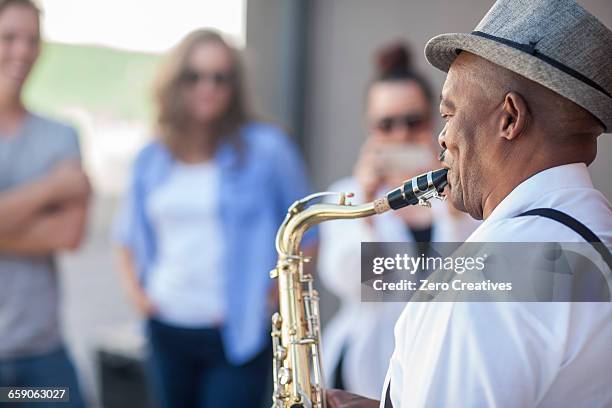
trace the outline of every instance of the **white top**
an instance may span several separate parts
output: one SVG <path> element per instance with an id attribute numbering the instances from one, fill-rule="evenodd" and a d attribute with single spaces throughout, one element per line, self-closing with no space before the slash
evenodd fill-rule
<path id="1" fill-rule="evenodd" d="M 387 379 L 391 378 L 391 398 L 394 408 L 421 407 L 612 407 L 612 303 L 444 303 L 413 303 L 407 305 L 395 327 L 396 347 L 391 358 Z M 477 242 L 584 242 L 583 238 L 567 227 L 553 220 L 536 216 L 512 218 L 526 210 L 542 207 L 560 210 L 584 223 L 609 247 L 612 243 L 612 208 L 604 196 L 593 187 L 586 166 L 582 164 L 570 164 L 549 169 L 533 176 L 516 187 L 495 209 L 490 216 L 467 240 Z M 387 385 L 382 390 L 381 403 L 383 408 Z"/>
<path id="2" fill-rule="evenodd" d="M 148 281 L 146 290 L 159 312 L 159 319 L 173 325 L 188 327 L 202 327 L 218 325 L 223 319 L 225 306 L 224 283 L 220 262 L 222 257 L 223 247 L 222 230 L 218 214 L 218 190 L 219 176 L 217 166 L 210 161 L 195 165 L 175 164 L 166 182 L 152 193 L 147 204 L 147 210 L 153 225 L 157 241 L 157 258 Z"/>
<path id="3" fill-rule="evenodd" d="M 394 302 L 361 303 L 360 255 L 361 242 L 414 242 L 414 238 L 403 221 L 391 211 L 379 216 L 369 218 L 371 226 L 362 219 L 329 221 L 321 224 L 318 271 L 322 284 L 340 299 L 340 309 L 323 330 L 323 362 L 328 386 L 333 386 L 334 375 L 343 349 L 344 353 L 342 378 L 347 391 L 377 399 L 383 386 L 389 362 L 394 347 L 393 328 L 406 303 Z M 451 217 L 446 204 L 432 199 L 433 209 L 432 241 L 463 241 L 479 224 L 467 216 Z M 331 185 L 328 191 L 354 192 L 356 196 L 349 200 L 354 204 L 363 203 L 359 184 L 352 178 L 345 178 Z M 387 191 L 381 191 L 381 196 Z"/>

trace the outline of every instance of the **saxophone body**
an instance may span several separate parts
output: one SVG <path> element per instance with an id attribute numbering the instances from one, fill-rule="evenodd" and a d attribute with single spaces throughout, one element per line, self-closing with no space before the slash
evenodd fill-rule
<path id="1" fill-rule="evenodd" d="M 278 278 L 279 309 L 272 317 L 273 375 L 273 408 L 325 408 L 324 376 L 322 368 L 321 349 L 321 336 L 318 295 L 313 286 L 313 276 L 304 273 L 304 263 L 309 260 L 303 256 L 300 246 L 304 234 L 313 226 L 329 220 L 364 218 L 414 204 L 429 205 L 428 199 L 439 196 L 446 184 L 446 169 L 426 173 L 409 180 L 402 186 L 390 192 L 384 197 L 367 204 L 351 205 L 345 200 L 351 196 L 344 193 L 317 193 L 295 202 L 289 209 L 286 218 L 279 228 L 276 239 L 276 247 L 278 254 L 278 264 L 270 273 L 271 278 Z M 310 204 L 315 200 L 326 195 L 338 195 L 339 199 L 337 204 L 322 203 Z"/>

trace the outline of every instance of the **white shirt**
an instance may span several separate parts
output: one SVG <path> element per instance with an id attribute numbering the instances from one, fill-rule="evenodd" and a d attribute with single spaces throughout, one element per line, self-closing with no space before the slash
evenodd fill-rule
<path id="1" fill-rule="evenodd" d="M 223 273 L 220 265 L 223 248 L 222 230 L 218 214 L 218 169 L 212 161 L 194 165 L 176 163 L 167 181 L 152 193 L 147 204 L 147 209 L 156 234 L 158 249 L 158 253 L 146 290 L 159 312 L 159 319 L 173 325 L 188 327 L 202 327 L 218 325 L 223 319 L 225 304 Z"/>
<path id="2" fill-rule="evenodd" d="M 407 305 L 395 327 L 396 346 L 391 359 L 387 377 L 391 384 L 391 399 L 394 408 L 431 407 L 612 407 L 612 303 L 468 303 L 413 303 Z M 513 218 L 524 211 L 535 208 L 553 208 L 564 212 L 585 224 L 610 248 L 612 241 L 612 209 L 604 196 L 593 187 L 586 166 L 582 164 L 570 164 L 542 171 L 520 184 L 502 201 L 467 241 L 480 242 L 584 242 L 583 238 L 568 227 L 547 218 L 533 216 Z M 387 384 L 380 399 L 383 408 Z"/>
<path id="3" fill-rule="evenodd" d="M 393 328 L 406 303 L 396 302 L 361 302 L 360 255 L 361 242 L 414 242 L 414 238 L 400 218 L 391 211 L 369 219 L 371 226 L 362 219 L 348 220 L 335 220 L 321 224 L 318 271 L 323 285 L 340 299 L 340 309 L 323 330 L 323 360 L 328 386 L 333 386 L 334 374 L 344 349 L 342 377 L 347 391 L 377 399 L 383 386 L 389 360 L 394 348 Z M 432 241 L 464 241 L 478 224 L 468 216 L 451 217 L 444 203 L 432 200 L 433 210 Z M 359 185 L 353 178 L 345 178 L 331 185 L 329 191 L 352 192 L 356 195 L 349 200 L 355 204 L 363 202 Z M 381 196 L 387 191 L 381 191 Z"/>

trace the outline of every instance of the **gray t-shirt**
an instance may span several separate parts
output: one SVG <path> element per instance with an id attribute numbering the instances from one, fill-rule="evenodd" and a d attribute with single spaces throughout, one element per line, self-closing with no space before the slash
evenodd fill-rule
<path id="1" fill-rule="evenodd" d="M 58 286 L 55 260 L 53 256 L 26 256 L 0 252 L 0 358 L 27 356 L 48 352 L 59 346 L 61 342 L 58 314 Z M 80 157 L 77 133 L 73 128 L 53 120 L 29 113 L 17 134 L 11 135 L 0 135 L 0 192 L 28 183 L 42 176 L 64 159 Z"/>

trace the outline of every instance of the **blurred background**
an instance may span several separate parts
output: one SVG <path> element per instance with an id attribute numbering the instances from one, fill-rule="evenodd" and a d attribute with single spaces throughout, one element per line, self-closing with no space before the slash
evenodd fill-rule
<path id="1" fill-rule="evenodd" d="M 381 0 L 376 2 L 365 0 L 178 0 L 171 2 L 136 0 L 42 0 L 44 40 L 43 53 L 27 86 L 27 103 L 34 110 L 67 120 L 79 129 L 85 164 L 96 193 L 86 241 L 80 251 L 62 256 L 63 320 L 67 341 L 75 358 L 84 390 L 93 406 L 102 406 L 101 386 L 103 373 L 98 369 L 101 357 L 111 372 L 131 376 L 130 359 L 138 360 L 142 344 L 138 319 L 122 292 L 112 258 L 109 229 L 119 196 L 124 188 L 134 154 L 151 137 L 152 107 L 149 92 L 152 77 L 161 54 L 196 26 L 220 29 L 236 45 L 244 49 L 251 100 L 255 113 L 288 129 L 304 153 L 314 189 L 323 190 L 333 181 L 350 174 L 360 146 L 366 135 L 362 118 L 366 85 L 372 74 L 372 54 L 377 47 L 395 39 L 407 40 L 412 46 L 420 71 L 432 81 L 436 90 L 440 90 L 445 75 L 428 66 L 420 50 L 428 39 L 442 32 L 471 31 L 494 0 Z M 600 137 L 598 160 L 590 167 L 595 184 L 611 201 L 612 140 L 609 134 Z M 608 26 L 612 28 L 612 6 L 609 0 L 579 0 L 581 4 Z M 323 319 L 329 316 L 336 306 L 335 300 L 327 293 L 322 299 Z"/>

